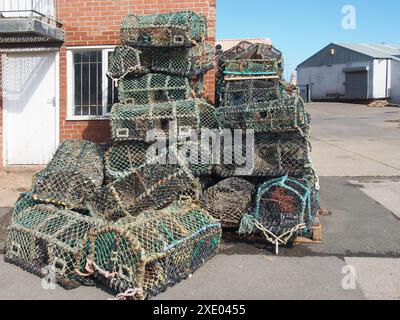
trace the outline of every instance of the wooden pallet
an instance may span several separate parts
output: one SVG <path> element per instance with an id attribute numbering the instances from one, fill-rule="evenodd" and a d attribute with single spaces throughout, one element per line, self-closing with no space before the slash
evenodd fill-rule
<path id="1" fill-rule="evenodd" d="M 312 229 L 312 237 L 311 239 L 302 237 L 298 237 L 294 239 L 293 243 L 298 244 L 321 244 L 323 240 L 323 235 L 324 229 L 322 225 L 318 220 L 313 226 Z"/>

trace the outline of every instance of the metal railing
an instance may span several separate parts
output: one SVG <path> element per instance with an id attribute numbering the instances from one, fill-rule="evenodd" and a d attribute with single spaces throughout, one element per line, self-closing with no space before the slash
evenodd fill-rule
<path id="1" fill-rule="evenodd" d="M 28 17 L 32 15 L 32 13 L 39 16 L 49 18 L 55 21 L 57 19 L 56 14 L 56 0 L 0 0 L 0 13 L 4 18 Z"/>

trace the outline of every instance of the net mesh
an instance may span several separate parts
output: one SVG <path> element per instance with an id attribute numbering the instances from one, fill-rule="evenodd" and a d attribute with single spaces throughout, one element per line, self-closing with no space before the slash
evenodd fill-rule
<path id="1" fill-rule="evenodd" d="M 178 12 L 162 14 L 157 14 L 142 16 L 132 14 L 123 19 L 121 26 L 121 43 L 141 47 L 190 47 L 197 42 L 203 42 L 207 37 L 207 20 L 205 16 L 191 11 Z"/>
<path id="2" fill-rule="evenodd" d="M 127 77 L 121 80 L 119 84 L 118 95 L 119 101 L 122 103 L 128 103 L 136 105 L 142 105 L 154 103 L 162 103 L 187 99 L 196 97 L 196 93 L 193 88 L 195 85 L 195 81 L 190 81 L 186 78 L 177 76 L 173 76 L 157 73 L 155 74 L 148 74 L 138 77 Z"/>
<path id="3" fill-rule="evenodd" d="M 239 232 L 245 234 L 262 231 L 269 241 L 275 244 L 285 244 L 294 237 L 311 230 L 316 215 L 318 210 L 318 201 L 317 192 L 306 179 L 297 179 L 286 176 L 277 179 L 273 179 L 263 184 L 258 191 L 256 201 L 256 207 L 253 213 L 244 216 L 242 220 Z"/>
<path id="4" fill-rule="evenodd" d="M 152 63 L 151 70 L 154 72 L 159 72 L 166 73 L 188 77 L 191 77 L 203 74 L 212 69 L 214 65 L 215 55 L 215 51 L 212 45 L 207 42 L 200 43 L 188 49 L 185 48 L 173 50 L 169 49 L 164 49 L 157 52 L 154 56 Z"/>
<path id="5" fill-rule="evenodd" d="M 54 157 L 44 170 L 40 171 L 35 175 L 31 192 L 34 199 L 58 205 L 62 205 L 70 209 L 81 209 L 85 206 L 84 202 L 88 195 L 100 188 L 103 183 L 104 175 L 103 171 L 104 167 L 104 157 L 102 148 L 94 143 L 86 141 L 66 141 L 58 149 Z"/>
<path id="6" fill-rule="evenodd" d="M 9 228 L 8 236 L 6 244 L 6 250 L 5 259 L 6 261 L 17 265 L 30 272 L 43 277 L 50 271 L 54 272 L 54 280 L 59 284 L 69 289 L 79 286 L 81 282 L 79 277 L 75 271 L 84 268 L 88 247 L 88 233 L 94 228 L 101 227 L 102 221 L 83 216 L 77 213 L 70 211 L 61 210 L 51 205 L 38 204 L 27 208 L 18 214 Z"/>
<path id="7" fill-rule="evenodd" d="M 121 46 L 117 46 L 114 51 L 110 54 L 109 59 L 109 67 L 107 73 L 108 76 L 114 80 L 119 80 L 123 78 L 127 75 L 131 73 L 143 73 L 146 71 L 141 64 L 140 56 L 141 52 L 135 49 L 128 46 L 123 45 Z"/>
<path id="8" fill-rule="evenodd" d="M 309 139 L 308 134 L 300 132 L 292 132 L 294 133 L 271 134 L 258 134 L 255 136 L 254 155 L 254 161 L 249 168 L 249 163 L 240 164 L 234 160 L 240 157 L 245 157 L 247 151 L 245 145 L 239 148 L 232 148 L 223 146 L 221 160 L 221 165 L 216 165 L 216 172 L 219 176 L 226 177 L 234 176 L 238 172 L 245 172 L 240 169 L 250 169 L 245 175 L 259 177 L 273 177 L 286 175 L 297 176 L 302 176 L 313 173 L 312 164 L 310 154 Z M 225 148 L 229 148 L 229 151 L 232 151 L 233 157 L 226 161 L 224 157 L 225 155 Z M 229 158 L 231 153 L 228 153 Z"/>
<path id="9" fill-rule="evenodd" d="M 229 60 L 225 61 L 224 72 L 225 75 L 242 76 L 272 76 L 278 74 L 278 62 L 275 60 L 270 60 L 256 59 L 252 60 L 250 59 L 244 59 L 240 60 Z"/>
<path id="10" fill-rule="evenodd" d="M 186 278 L 201 266 L 215 254 L 221 237 L 221 228 L 219 223 L 203 210 L 193 206 L 173 205 L 159 212 L 147 212 L 134 219 L 131 217 L 122 219 L 113 225 L 99 230 L 91 235 L 91 251 L 89 257 L 101 272 L 97 272 L 97 277 L 108 286 L 119 292 L 124 292 L 129 289 L 142 288 L 144 292 L 135 298 L 144 298 L 147 294 L 154 296 L 163 291 L 169 286 L 177 283 Z M 110 275 L 107 279 L 104 274 Z"/>
<path id="11" fill-rule="evenodd" d="M 311 122 L 310 115 L 305 111 L 303 101 L 297 97 L 286 96 L 280 99 L 277 99 L 262 103 L 253 103 L 231 107 L 218 108 L 217 111 L 222 128 L 239 129 L 251 129 L 258 133 L 275 133 L 291 131 L 295 131 L 301 128 L 307 128 Z"/>
<path id="12" fill-rule="evenodd" d="M 175 120 L 178 130 L 184 130 L 191 129 L 198 133 L 204 128 L 214 129 L 219 127 L 219 125 L 215 108 L 209 104 L 205 100 L 197 99 L 192 99 L 168 103 L 138 106 L 127 104 L 115 104 L 111 113 L 111 125 L 112 137 L 114 141 L 135 140 L 146 141 L 146 137 L 149 130 L 157 129 L 164 132 L 168 136 L 170 128 L 170 122 Z"/>
<path id="13" fill-rule="evenodd" d="M 239 228 L 241 219 L 244 214 L 248 213 L 252 207 L 255 190 L 255 186 L 251 183 L 241 178 L 229 178 L 207 189 L 204 193 L 202 200 L 202 204 L 205 210 L 206 210 L 215 218 L 221 221 L 222 227 L 229 228 Z"/>
<path id="14" fill-rule="evenodd" d="M 115 181 L 99 191 L 94 193 L 89 202 L 89 208 L 92 213 L 106 218 L 107 219 L 115 220 L 128 215 L 136 216 L 141 212 L 148 210 L 154 210 L 161 209 L 176 201 L 187 201 L 198 202 L 200 191 L 200 185 L 197 179 L 194 178 L 185 160 L 178 157 L 176 164 L 167 163 L 167 154 L 164 154 L 166 158 L 162 155 L 149 161 L 144 165 L 131 171 L 128 175 Z"/>

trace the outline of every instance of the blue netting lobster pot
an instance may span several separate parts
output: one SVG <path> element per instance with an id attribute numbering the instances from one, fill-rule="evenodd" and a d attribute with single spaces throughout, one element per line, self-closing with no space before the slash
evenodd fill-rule
<path id="1" fill-rule="evenodd" d="M 204 41 L 207 37 L 207 20 L 205 16 L 191 11 L 182 11 L 173 13 L 157 14 L 141 16 L 131 14 L 124 18 L 121 25 L 121 42 L 132 46 L 145 47 L 191 47 L 197 42 Z"/>
<path id="2" fill-rule="evenodd" d="M 253 213 L 243 216 L 239 233 L 246 234 L 257 232 L 262 232 L 268 241 L 277 245 L 283 245 L 289 242 L 293 238 L 297 236 L 311 231 L 316 216 L 319 208 L 318 201 L 318 193 L 311 181 L 284 176 L 280 178 L 270 180 L 259 187 L 256 199 L 256 207 Z"/>
<path id="3" fill-rule="evenodd" d="M 200 99 L 191 99 L 166 103 L 142 105 L 140 106 L 129 104 L 117 104 L 113 106 L 111 114 L 111 126 L 112 138 L 114 141 L 137 140 L 146 142 L 149 130 L 157 129 L 165 133 L 168 138 L 171 128 L 171 122 L 175 122 L 177 127 L 178 132 L 184 132 L 192 130 L 199 135 L 202 128 L 207 128 L 212 129 L 219 128 L 219 125 L 216 113 L 215 108 L 204 100 Z"/>

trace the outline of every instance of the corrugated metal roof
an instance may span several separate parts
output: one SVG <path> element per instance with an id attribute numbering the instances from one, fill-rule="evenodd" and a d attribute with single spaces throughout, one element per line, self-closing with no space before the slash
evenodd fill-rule
<path id="1" fill-rule="evenodd" d="M 227 39 L 217 40 L 216 43 L 217 45 L 221 45 L 223 51 L 226 51 L 234 47 L 243 41 L 247 41 L 253 43 L 260 43 L 270 45 L 272 45 L 272 40 L 268 38 L 251 38 L 249 39 Z"/>
<path id="2" fill-rule="evenodd" d="M 379 45 L 361 44 L 353 44 L 335 43 L 336 45 L 358 52 L 376 59 L 392 59 L 400 61 L 400 45 L 393 45 L 383 44 Z"/>

